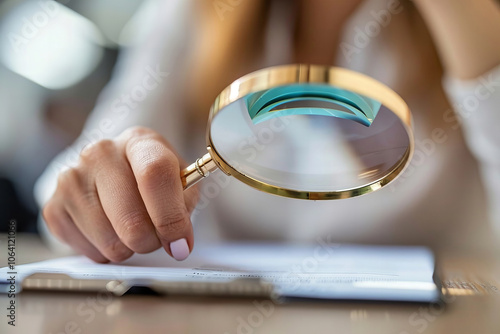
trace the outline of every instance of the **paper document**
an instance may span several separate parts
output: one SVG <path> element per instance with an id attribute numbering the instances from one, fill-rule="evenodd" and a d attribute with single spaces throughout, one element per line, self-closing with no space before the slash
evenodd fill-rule
<path id="1" fill-rule="evenodd" d="M 155 280 L 165 282 L 228 282 L 238 278 L 259 278 L 264 281 L 272 283 L 277 294 L 286 297 L 331 299 L 382 300 L 428 302 L 437 301 L 440 295 L 439 289 L 433 281 L 434 267 L 434 258 L 431 251 L 422 247 L 389 247 L 319 244 L 315 246 L 306 246 L 267 244 L 227 244 L 214 246 L 197 245 L 190 257 L 184 262 L 178 262 L 172 259 L 162 250 L 146 255 L 136 255 L 121 264 L 97 264 L 82 256 L 64 258 L 17 266 L 17 279 L 20 283 L 26 276 L 36 273 L 55 273 L 66 274 L 76 279 L 104 279 L 126 281 L 142 281 Z M 0 273 L 0 283 L 6 284 L 8 268 L 1 268 Z"/>

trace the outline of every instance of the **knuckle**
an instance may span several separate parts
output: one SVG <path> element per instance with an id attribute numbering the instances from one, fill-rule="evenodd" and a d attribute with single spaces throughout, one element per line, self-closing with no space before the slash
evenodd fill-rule
<path id="1" fill-rule="evenodd" d="M 43 208 L 42 211 L 42 216 L 44 220 L 47 224 L 51 224 L 56 220 L 55 215 L 55 209 L 53 201 L 49 200 Z"/>
<path id="2" fill-rule="evenodd" d="M 79 177 L 79 173 L 76 168 L 70 168 L 59 174 L 59 176 L 58 180 L 62 183 L 78 183 Z"/>
<path id="3" fill-rule="evenodd" d="M 134 138 L 146 136 L 151 135 L 155 133 L 154 131 L 146 127 L 140 126 L 133 126 L 123 131 L 122 135 L 126 138 Z"/>
<path id="4" fill-rule="evenodd" d="M 133 253 L 117 238 L 111 238 L 102 248 L 102 254 L 108 259 L 113 262 L 121 262 L 129 258 Z"/>
<path id="5" fill-rule="evenodd" d="M 108 155 L 116 149 L 116 146 L 113 140 L 108 139 L 104 139 L 97 142 L 88 145 L 83 148 L 80 154 L 80 159 L 83 161 L 95 160 Z"/>
<path id="6" fill-rule="evenodd" d="M 65 235 L 64 230 L 61 225 L 62 224 L 57 216 L 57 209 L 52 201 L 49 201 L 46 205 L 42 210 L 42 216 L 50 231 L 54 235 L 60 239 L 65 240 Z"/>
<path id="7" fill-rule="evenodd" d="M 155 158 L 145 161 L 138 172 L 138 176 L 139 178 L 147 188 L 156 187 L 168 186 L 171 182 L 171 178 L 179 178 L 180 172 L 180 168 L 178 162 L 174 156 L 169 154 L 165 154 L 160 157 Z"/>
<path id="8" fill-rule="evenodd" d="M 160 222 L 155 226 L 160 235 L 164 237 L 169 237 L 169 236 L 182 234 L 185 231 L 187 223 L 186 215 L 181 212 L 171 213 L 160 220 Z"/>
<path id="9" fill-rule="evenodd" d="M 59 175 L 56 191 L 53 198 L 57 197 L 58 202 L 63 201 L 66 203 L 66 208 L 73 209 L 76 207 L 86 207 L 90 205 L 89 209 L 92 209 L 98 203 L 96 193 L 92 189 L 92 185 L 94 181 L 94 177 L 93 173 L 83 171 L 78 168 L 71 168 Z"/>
<path id="10" fill-rule="evenodd" d="M 74 187 L 79 187 L 81 184 L 81 179 L 80 172 L 75 168 L 70 168 L 59 174 L 57 184 L 57 190 L 55 191 L 61 191 L 63 192 L 72 191 L 76 188 Z"/>
<path id="11" fill-rule="evenodd" d="M 121 219 L 122 228 L 121 230 L 120 237 L 124 244 L 133 250 L 138 250 L 143 248 L 144 244 L 145 236 L 148 232 L 146 224 L 147 224 L 147 218 L 142 214 L 137 214 L 133 213 Z"/>

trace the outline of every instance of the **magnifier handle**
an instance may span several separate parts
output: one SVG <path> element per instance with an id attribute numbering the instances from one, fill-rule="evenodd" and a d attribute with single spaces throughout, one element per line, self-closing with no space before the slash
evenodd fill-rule
<path id="1" fill-rule="evenodd" d="M 183 186 L 184 190 L 188 189 L 202 179 L 206 177 L 217 168 L 217 166 L 208 152 L 202 157 L 196 160 L 196 162 L 188 166 L 188 167 L 181 171 L 181 179 Z"/>

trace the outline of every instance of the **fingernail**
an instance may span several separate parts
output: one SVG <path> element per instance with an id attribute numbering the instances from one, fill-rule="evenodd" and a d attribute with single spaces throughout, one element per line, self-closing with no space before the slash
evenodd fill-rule
<path id="1" fill-rule="evenodd" d="M 186 259 L 189 255 L 190 253 L 189 247 L 185 238 L 184 238 L 176 240 L 170 243 L 170 250 L 172 254 L 173 257 L 178 261 L 182 261 Z"/>

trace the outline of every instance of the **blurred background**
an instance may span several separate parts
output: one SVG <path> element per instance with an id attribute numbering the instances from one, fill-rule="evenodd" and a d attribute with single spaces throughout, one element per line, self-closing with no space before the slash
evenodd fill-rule
<path id="1" fill-rule="evenodd" d="M 94 0 L 78 1 L 64 0 L 60 1 L 2 0 L 0 4 L 0 205 L 0 230 L 5 231 L 9 220 L 16 218 L 19 231 L 36 232 L 36 220 L 38 209 L 33 197 L 33 187 L 36 180 L 53 157 L 77 138 L 89 113 L 93 108 L 99 93 L 109 79 L 120 48 L 127 45 L 128 31 L 134 31 L 132 17 L 143 0 Z"/>
<path id="2" fill-rule="evenodd" d="M 96 111 L 87 124 L 87 130 L 100 126 L 99 119 L 114 113 L 115 97 L 128 104 L 123 95 L 133 91 L 152 67 L 167 73 L 161 89 L 148 92 L 147 99 L 128 109 L 136 109 L 124 120 L 115 118 L 113 136 L 132 125 L 144 125 L 161 132 L 188 161 L 203 153 L 206 115 L 215 96 L 227 85 L 240 76 L 263 67 L 289 63 L 335 64 L 368 74 L 391 86 L 410 103 L 420 103 L 422 96 L 428 96 L 428 90 L 440 86 L 442 69 L 428 33 L 410 0 L 378 0 L 345 2 L 339 1 L 317 1 L 316 8 L 329 7 L 324 12 L 311 10 L 308 1 L 262 0 L 249 2 L 200 0 L 196 1 L 130 0 L 60 0 L 0 0 L 0 162 L 0 230 L 5 231 L 9 219 L 17 219 L 19 231 L 36 232 L 38 210 L 33 193 L 34 184 L 50 161 L 60 152 L 74 143 L 71 149 L 77 153 L 88 139 L 78 140 L 90 112 L 97 106 Z M 435 127 L 426 124 L 428 119 L 436 119 L 437 113 L 426 106 L 416 117 L 417 132 Z M 281 235 L 282 226 L 275 222 L 275 232 L 265 231 L 267 235 Z M 345 22 L 359 6 L 363 7 L 352 22 Z M 339 46 L 344 29 L 348 48 Z M 115 73 L 115 77 L 96 103 L 100 93 Z M 187 114 L 185 123 L 177 114 Z M 185 147 L 199 147 L 201 151 L 190 150 Z M 372 24 L 379 30 L 370 33 Z M 166 118 L 165 110 L 173 111 Z"/>
<path id="3" fill-rule="evenodd" d="M 222 236 L 226 239 L 314 240 L 317 236 L 334 234 L 338 242 L 418 244 L 470 248 L 473 244 L 487 249 L 493 234 L 488 211 L 493 209 L 498 187 L 489 179 L 483 183 L 478 162 L 483 155 L 469 151 L 443 83 L 445 73 L 442 60 L 428 27 L 413 0 L 314 0 L 281 0 L 4 0 L 0 0 L 0 231 L 6 231 L 10 219 L 16 219 L 19 232 L 37 232 L 38 204 L 43 205 L 55 188 L 56 168 L 49 167 L 33 191 L 35 182 L 58 153 L 69 147 L 61 160 L 77 158 L 81 148 L 94 139 L 88 132 L 100 130 L 100 137 L 114 137 L 133 124 L 147 126 L 163 135 L 186 161 L 192 161 L 205 153 L 205 128 L 210 105 L 222 89 L 242 75 L 269 66 L 293 63 L 327 64 L 348 68 L 368 75 L 386 84 L 402 96 L 412 110 L 418 157 L 398 182 L 369 196 L 350 200 L 317 203 L 305 201 L 292 202 L 260 193 L 235 182 L 217 188 L 217 199 L 201 200 L 199 232 L 206 240 L 211 232 L 214 240 Z M 435 130 L 445 131 L 446 141 L 432 144 L 432 153 L 426 148 Z M 465 97 L 456 96 L 453 104 L 465 102 Z M 494 64 L 485 64 L 483 71 L 492 70 Z M 484 132 L 479 124 L 474 137 Z M 302 222 L 315 220 L 314 228 Z M 207 180 L 206 191 L 215 181 Z M 492 185 L 489 197 L 485 185 Z M 390 213 L 386 209 L 387 203 L 391 203 Z M 479 35 L 487 41 L 488 34 Z"/>

